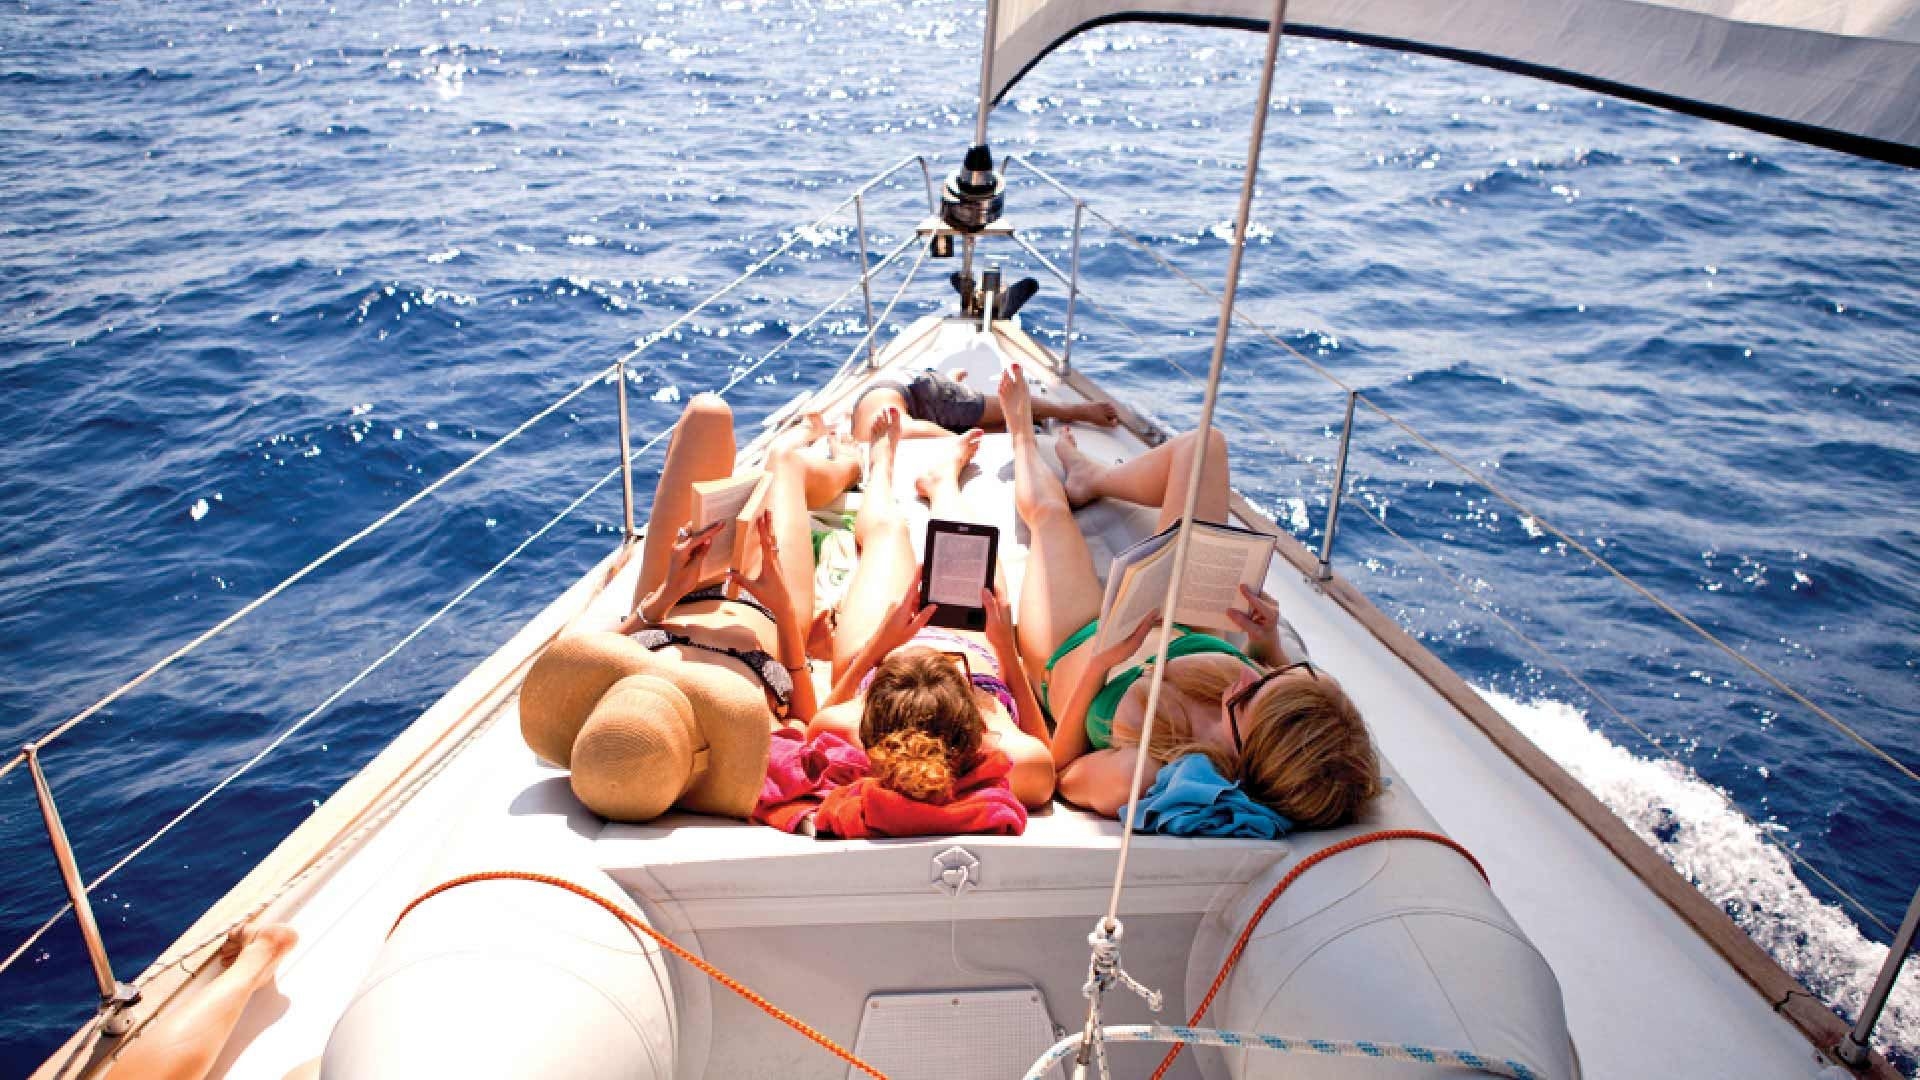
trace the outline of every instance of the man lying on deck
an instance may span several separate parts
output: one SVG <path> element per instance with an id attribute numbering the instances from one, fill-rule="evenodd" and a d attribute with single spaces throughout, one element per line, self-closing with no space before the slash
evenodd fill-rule
<path id="1" fill-rule="evenodd" d="M 977 430 L 1000 430 L 1006 426 L 1000 403 L 965 384 L 965 371 L 957 371 L 951 376 L 924 370 L 905 382 L 891 379 L 877 379 L 868 385 L 854 401 L 849 418 L 854 439 L 871 441 L 875 421 L 889 410 L 897 410 L 905 417 L 900 426 L 900 438 L 942 437 Z M 1033 401 L 1030 421 L 1062 420 L 1111 427 L 1119 422 L 1119 411 L 1109 402 L 1090 402 L 1078 404 Z"/>

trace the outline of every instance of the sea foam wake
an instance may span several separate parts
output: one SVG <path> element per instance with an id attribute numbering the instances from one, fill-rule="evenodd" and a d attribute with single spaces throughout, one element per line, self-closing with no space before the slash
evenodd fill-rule
<path id="1" fill-rule="evenodd" d="M 1588 726 L 1584 712 L 1555 700 L 1522 701 L 1493 690 L 1476 688 L 1502 715 L 1569 772 L 1737 922 L 1765 950 L 1815 994 L 1852 1018 L 1863 1004 L 1887 955 L 1887 947 L 1865 939 L 1844 910 L 1815 896 L 1795 873 L 1793 862 L 1773 842 L 1793 843 L 1780 827 L 1752 821 L 1729 801 L 1725 793 L 1675 761 L 1638 758 Z M 1895 987 L 1876 1030 L 1876 1047 L 1908 1067 L 1920 1053 L 1920 969 L 1910 964 Z"/>

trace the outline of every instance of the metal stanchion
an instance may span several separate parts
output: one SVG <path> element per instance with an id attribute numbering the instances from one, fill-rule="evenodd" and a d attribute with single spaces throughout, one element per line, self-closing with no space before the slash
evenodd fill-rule
<path id="1" fill-rule="evenodd" d="M 1344 478 L 1353 426 L 1357 392 L 1350 390 L 1347 397 L 1344 421 L 1332 492 L 1330 497 L 1328 518 L 1320 556 L 1318 580 L 1325 582 L 1332 577 L 1331 561 L 1336 534 L 1338 517 L 1344 486 Z"/>
<path id="2" fill-rule="evenodd" d="M 877 330 L 874 325 L 874 315 L 870 287 L 870 274 L 867 237 L 864 222 L 864 195 L 856 195 L 855 204 L 859 250 L 861 265 L 860 280 L 865 308 L 867 333 L 866 342 L 869 370 L 873 367 L 876 357 L 875 340 L 877 336 Z"/>
<path id="3" fill-rule="evenodd" d="M 1849 1035 L 1836 1047 L 1837 1054 L 1844 1063 L 1856 1068 L 1867 1064 L 1871 1051 L 1871 1036 L 1913 943 L 1920 924 L 1920 888 L 1917 888 L 1901 926 L 1894 938 L 1887 957 L 1856 1023 Z"/>
<path id="4" fill-rule="evenodd" d="M 1068 300 L 1065 319 L 1065 337 L 1061 354 L 1061 372 L 1070 370 L 1070 358 L 1073 339 L 1073 329 L 1080 271 L 1080 251 L 1082 224 L 1085 207 L 1084 201 L 1076 198 L 1074 202 L 1074 214 L 1071 247 L 1071 262 Z"/>
<path id="5" fill-rule="evenodd" d="M 37 743 L 26 743 L 24 752 L 53 851 L 100 990 L 103 1033 L 116 1037 L 130 1029 L 132 1020 L 124 1011 L 140 999 L 138 990 L 115 979 L 77 864 L 39 760 Z"/>
<path id="6" fill-rule="evenodd" d="M 632 542 L 636 535 L 634 516 L 634 497 L 631 461 L 630 432 L 626 370 L 626 362 L 623 358 L 617 366 L 616 374 L 618 409 L 618 421 L 623 504 L 623 545 Z"/>

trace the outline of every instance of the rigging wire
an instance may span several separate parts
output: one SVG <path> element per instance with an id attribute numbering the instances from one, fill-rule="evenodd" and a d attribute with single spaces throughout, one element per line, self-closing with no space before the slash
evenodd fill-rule
<path id="1" fill-rule="evenodd" d="M 1284 29 L 1287 0 L 1274 0 L 1239 204 L 1237 211 L 1225 287 L 1215 334 L 1206 389 L 1197 428 L 1201 442 L 1193 450 L 1170 576 L 1162 603 L 1156 657 L 1151 675 L 1129 792 L 1115 874 L 1104 926 L 1116 926 L 1126 872 L 1158 706 L 1163 686 L 1177 598 L 1184 579 L 1202 472 L 1207 459 L 1213 420 L 1233 317 L 1233 307 L 1251 212 L 1279 42 Z"/>
<path id="2" fill-rule="evenodd" d="M 1520 513 L 1528 515 L 1545 531 L 1551 532 L 1721 652 L 1749 670 L 1913 782 L 1920 783 L 1919 774 L 1789 684 L 1706 629 L 1669 602 L 1631 578 L 1551 522 L 1523 505 L 1513 496 L 1356 389 L 1325 366 L 1313 360 L 1262 323 L 1235 307 L 1234 314 L 1239 320 L 1338 389 L 1355 394 L 1357 400 Z M 1089 204 L 1086 211 L 1124 240 L 1209 299 L 1219 302 L 1221 297 L 1142 240 Z M 1015 158 L 1022 166 L 1069 198 L 1075 198 L 1071 190 L 1040 167 L 1023 157 Z"/>
<path id="3" fill-rule="evenodd" d="M 1146 355 L 1158 355 L 1170 366 L 1192 381 L 1199 381 L 1199 377 L 1178 362 L 1167 350 L 1154 346 L 1142 334 L 1110 308 L 1098 302 L 1089 294 L 1083 290 L 1077 294 L 1097 311 L 1112 320 L 1141 345 Z M 1059 281 L 1073 288 L 1072 280 L 1028 241 L 1015 234 L 1010 237 L 1020 247 L 1036 260 Z"/>
<path id="4" fill-rule="evenodd" d="M 916 161 L 924 167 L 924 159 L 918 153 L 905 158 L 865 182 L 843 201 L 807 226 L 791 231 L 782 243 L 735 278 L 641 341 L 621 358 L 603 368 L 562 396 L 398 505 L 152 665 L 96 702 L 64 721 L 34 742 L 42 749 L 195 650 L 415 506 L 525 432 L 610 377 L 714 303 L 793 248 L 800 239 L 847 209 L 861 195 Z M 25 760 L 24 751 L 18 751 L 0 767 L 0 779 Z M 890 256 L 868 275 L 886 266 Z"/>
<path id="5" fill-rule="evenodd" d="M 1679 610 L 1673 605 L 1627 575 L 1579 540 L 1537 515 L 1448 451 L 1440 447 L 1415 429 L 1363 395 L 1357 397 L 1372 411 L 1442 458 L 1518 512 L 1532 517 L 1538 527 L 1549 532 L 1712 645 L 1801 705 L 1915 783 L 1920 783 L 1920 775 L 1765 668 L 1732 647 Z"/>
<path id="6" fill-rule="evenodd" d="M 1355 504 L 1373 523 L 1400 542 L 1439 573 L 1464 597 L 1472 600 L 1544 661 L 1579 687 L 1610 714 L 1689 775 L 1698 775 L 1693 768 L 1659 739 L 1633 720 L 1595 687 L 1503 615 L 1435 557 L 1387 524 L 1361 501 Z M 1755 823 L 1757 833 L 1796 864 L 1809 872 L 1890 937 L 1894 934 L 1893 928 L 1864 903 L 1839 885 L 1795 851 Z M 1751 818 L 1716 788 L 1726 808 L 1751 823 Z"/>
<path id="7" fill-rule="evenodd" d="M 589 488 L 385 652 L 276 737 L 255 754 L 85 886 L 87 896 L 148 849 L 374 673 L 572 513 L 622 472 L 618 465 Z M 717 392 L 723 395 L 765 365 L 846 300 L 859 285 L 857 281 L 790 335 L 733 377 Z M 69 900 L 0 962 L 1 975 L 73 909 Z M 669 425 L 628 456 L 629 463 L 645 455 L 673 430 Z M 918 237 L 909 237 L 887 254 L 871 271 L 878 273 L 902 253 Z M 605 379 L 607 368 L 582 386 L 590 386 Z M 894 298 L 896 303 L 911 281 L 911 273 Z M 549 408 L 548 412 L 565 404 L 571 396 Z"/>
<path id="8" fill-rule="evenodd" d="M 261 749 L 85 886 L 84 892 L 90 896 L 102 885 L 287 741 L 418 638 L 568 516 L 620 472 L 615 468 L 474 580 L 401 639 L 283 731 Z M 70 900 L 0 963 L 2 974 L 66 915 L 74 909 Z M 671 431 L 670 427 L 655 435 L 632 455 L 636 458 L 646 454 Z"/>

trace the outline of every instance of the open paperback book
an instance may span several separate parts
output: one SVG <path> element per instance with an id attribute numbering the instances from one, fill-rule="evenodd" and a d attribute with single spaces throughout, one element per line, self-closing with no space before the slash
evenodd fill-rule
<path id="1" fill-rule="evenodd" d="M 1176 597 L 1173 621 L 1193 629 L 1232 630 L 1228 609 L 1247 609 L 1238 587 L 1260 590 L 1276 549 L 1272 537 L 1242 528 L 1194 521 L 1183 583 Z M 1179 523 L 1116 554 L 1109 571 L 1094 649 L 1103 649 L 1124 639 L 1138 624 L 1162 606 L 1173 569 Z M 1157 637 L 1150 635 L 1147 642 L 1127 664 L 1136 663 L 1156 650 Z"/>
<path id="2" fill-rule="evenodd" d="M 689 529 L 695 533 L 719 520 L 726 523 L 717 533 L 700 568 L 699 579 L 706 580 L 732 568 L 749 575 L 757 570 L 757 545 L 741 544 L 741 538 L 753 535 L 753 523 L 765 504 L 769 478 L 763 471 L 754 468 L 723 479 L 693 482 Z M 754 558 L 748 558 L 748 547 L 753 548 Z"/>

